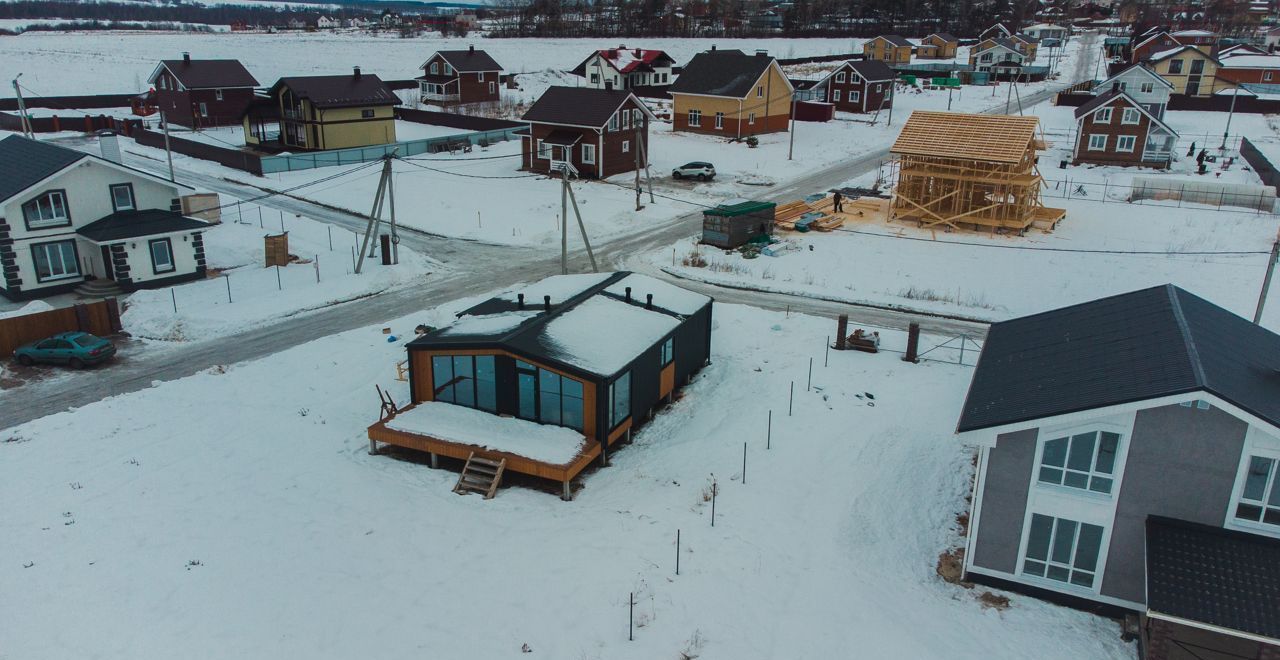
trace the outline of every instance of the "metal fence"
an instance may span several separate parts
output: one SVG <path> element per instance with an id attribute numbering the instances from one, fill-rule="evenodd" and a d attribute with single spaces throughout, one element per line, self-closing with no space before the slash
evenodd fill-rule
<path id="1" fill-rule="evenodd" d="M 512 139 L 517 128 L 504 129 L 430 138 L 363 147 L 260 157 L 261 174 L 266 174 L 362 163 L 379 160 L 394 151 L 400 157 L 436 152 L 458 144 L 482 145 Z"/>
<path id="2" fill-rule="evenodd" d="M 1164 182 L 1139 185 L 1117 185 L 1106 182 L 1085 182 L 1066 177 L 1058 180 L 1045 179 L 1042 194 L 1043 199 L 1069 199 L 1113 203 L 1166 206 L 1176 208 L 1193 205 L 1212 208 L 1217 211 L 1273 215 L 1276 197 L 1274 188 L 1258 186 L 1256 191 L 1235 189 L 1233 184 L 1221 184 L 1209 191 L 1205 185 L 1218 182 L 1190 180 L 1183 182 L 1172 178 Z"/>

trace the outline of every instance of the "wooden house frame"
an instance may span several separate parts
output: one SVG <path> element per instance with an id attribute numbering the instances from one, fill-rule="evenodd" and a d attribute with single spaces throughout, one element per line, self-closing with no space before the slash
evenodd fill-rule
<path id="1" fill-rule="evenodd" d="M 916 220 L 923 226 L 951 229 L 963 226 L 1023 232 L 1032 225 L 1051 228 L 1065 216 L 1065 210 L 1045 207 L 1040 198 L 1042 178 L 1036 165 L 1037 150 L 1044 148 L 1043 140 L 1037 135 L 1039 119 L 1034 117 L 915 111 L 905 124 L 891 151 L 896 157 L 892 164 L 897 181 L 890 210 L 890 219 Z"/>

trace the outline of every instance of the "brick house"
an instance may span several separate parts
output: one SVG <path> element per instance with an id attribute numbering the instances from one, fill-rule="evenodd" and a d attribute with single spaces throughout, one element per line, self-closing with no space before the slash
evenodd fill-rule
<path id="1" fill-rule="evenodd" d="M 655 116 L 638 97 L 626 90 L 611 90 L 577 87 L 552 86 L 520 118 L 530 126 L 522 131 L 522 170 L 549 173 L 567 170 L 567 174 L 594 178 L 604 178 L 647 166 L 649 123 Z"/>
<path id="2" fill-rule="evenodd" d="M 738 50 L 716 50 L 714 46 L 712 50 L 699 53 L 687 64 L 669 92 L 674 99 L 673 130 L 737 137 L 788 130 L 794 88 L 775 59 L 763 51 L 748 55 Z"/>
<path id="3" fill-rule="evenodd" d="M 503 68 L 483 50 L 476 50 L 473 45 L 464 51 L 437 51 L 420 67 L 425 73 L 418 78 L 422 102 L 439 105 L 451 105 L 498 101 L 500 97 L 500 78 Z"/>
<path id="4" fill-rule="evenodd" d="M 237 124 L 254 97 L 254 88 L 260 84 L 238 60 L 194 60 L 185 52 L 180 60 L 161 60 L 147 81 L 156 90 L 156 103 L 166 120 L 180 125 L 194 128 Z"/>
<path id="5" fill-rule="evenodd" d="M 956 55 L 959 44 L 959 38 L 949 33 L 932 33 L 924 38 L 917 48 L 917 58 L 922 59 L 953 59 Z"/>
<path id="6" fill-rule="evenodd" d="M 1073 164 L 1089 163 L 1102 165 L 1145 166 L 1163 169 L 1169 166 L 1173 156 L 1173 150 L 1178 134 L 1126 92 L 1117 87 L 1097 97 L 1076 109 L 1077 136 L 1073 151 Z"/>
<path id="7" fill-rule="evenodd" d="M 895 73 L 885 62 L 874 60 L 847 61 L 815 84 L 813 88 L 821 88 L 820 99 L 826 102 L 833 104 L 837 110 L 856 113 L 866 113 L 889 108 L 892 104 L 893 88 Z"/>
<path id="8" fill-rule="evenodd" d="M 863 48 L 864 57 L 868 60 L 878 60 L 883 61 L 891 65 L 896 64 L 910 64 L 913 45 L 909 41 L 900 35 L 880 35 L 864 43 Z"/>
<path id="9" fill-rule="evenodd" d="M 1130 61 L 1136 63 L 1149 59 L 1155 54 L 1179 47 L 1184 45 L 1166 31 L 1157 31 L 1138 40 L 1136 44 L 1132 47 Z"/>
<path id="10" fill-rule="evenodd" d="M 1280 84 L 1280 55 L 1257 54 L 1235 51 L 1232 55 L 1220 58 L 1220 64 L 1216 72 L 1215 89 L 1234 87 L 1240 84 Z"/>

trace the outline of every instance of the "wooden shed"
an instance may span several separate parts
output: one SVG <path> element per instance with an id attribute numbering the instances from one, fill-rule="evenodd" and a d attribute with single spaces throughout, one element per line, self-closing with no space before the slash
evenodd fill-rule
<path id="1" fill-rule="evenodd" d="M 1044 148 L 1036 117 L 916 111 L 909 117 L 892 149 L 897 179 L 889 219 L 915 219 L 923 226 L 954 228 L 964 226 L 1023 232 L 1032 224 L 1050 229 L 1065 216 L 1065 210 L 1045 207 L 1040 198 L 1042 178 L 1037 167 L 1037 151 Z"/>
<path id="2" fill-rule="evenodd" d="M 742 201 L 730 204 L 723 204 L 704 212 L 703 232 L 702 243 L 727 249 L 737 248 L 758 237 L 772 235 L 776 204 L 769 202 Z"/>

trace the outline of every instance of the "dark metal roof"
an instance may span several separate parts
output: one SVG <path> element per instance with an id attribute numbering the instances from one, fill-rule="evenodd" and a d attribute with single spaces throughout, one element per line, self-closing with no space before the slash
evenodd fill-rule
<path id="1" fill-rule="evenodd" d="M 5 201 L 72 164 L 88 156 L 88 154 L 48 143 L 30 139 L 17 135 L 12 135 L 0 141 L 0 201 Z"/>
<path id="2" fill-rule="evenodd" d="M 1147 606 L 1150 612 L 1171 616 L 1280 640 L 1280 540 L 1259 535 L 1157 516 L 1148 516 L 1146 523 Z"/>
<path id="3" fill-rule="evenodd" d="M 580 87 L 552 86 L 528 109 L 521 119 L 528 122 L 557 124 L 598 128 L 605 126 L 613 115 L 633 94 L 626 90 L 610 90 Z M 643 105 L 637 98 L 637 104 Z"/>
<path id="4" fill-rule="evenodd" d="M 748 55 L 739 50 L 714 50 L 699 53 L 687 64 L 669 90 L 673 94 L 681 93 L 740 98 L 746 97 L 775 59 L 767 55 Z"/>
<path id="5" fill-rule="evenodd" d="M 183 86 L 189 89 L 256 87 L 259 83 L 238 60 L 229 59 L 221 60 L 190 60 L 178 59 L 176 60 L 162 60 L 161 64 L 171 72 Z"/>
<path id="6" fill-rule="evenodd" d="M 541 140 L 546 144 L 570 146 L 578 143 L 582 137 L 582 133 L 570 130 L 556 129 Z"/>
<path id="7" fill-rule="evenodd" d="M 483 50 L 470 49 L 462 50 L 437 51 L 437 54 L 444 58 L 456 71 L 462 73 L 473 72 L 503 71 L 504 69 L 489 55 Z"/>
<path id="8" fill-rule="evenodd" d="M 893 69 L 880 60 L 854 60 L 848 62 L 849 66 L 860 76 L 867 81 L 874 82 L 894 80 L 895 76 Z"/>
<path id="9" fill-rule="evenodd" d="M 1172 395 L 1205 390 L 1272 424 L 1280 426 L 1280 336 L 1173 285 L 1166 284 L 991 325 L 965 401 L 957 431 L 965 432 Z"/>
<path id="10" fill-rule="evenodd" d="M 184 216 L 172 211 L 156 209 L 147 209 L 136 211 L 122 211 L 110 214 L 77 230 L 79 234 L 98 243 L 157 235 L 166 233 L 207 229 L 210 225 L 205 222 Z"/>
<path id="11" fill-rule="evenodd" d="M 905 38 L 899 35 L 880 35 L 870 40 L 872 41 L 879 39 L 884 39 L 892 45 L 896 47 L 911 47 L 913 44 Z"/>
<path id="12" fill-rule="evenodd" d="M 1074 116 L 1078 119 L 1090 113 L 1113 100 L 1125 95 L 1122 91 L 1117 89 L 1113 89 L 1096 96 L 1092 99 L 1079 107 L 1074 111 Z"/>
<path id="13" fill-rule="evenodd" d="M 927 36 L 935 36 L 939 37 L 942 41 L 950 43 L 959 41 L 958 37 L 954 35 L 949 33 L 942 32 L 940 33 L 933 33 Z"/>
<path id="14" fill-rule="evenodd" d="M 353 74 L 341 75 L 291 77 L 280 78 L 272 88 L 272 96 L 276 95 L 279 88 L 286 87 L 299 97 L 309 100 L 313 106 L 320 109 L 371 106 L 396 105 L 401 102 L 391 89 L 377 76 L 373 74 L 363 73 L 357 76 Z"/>

